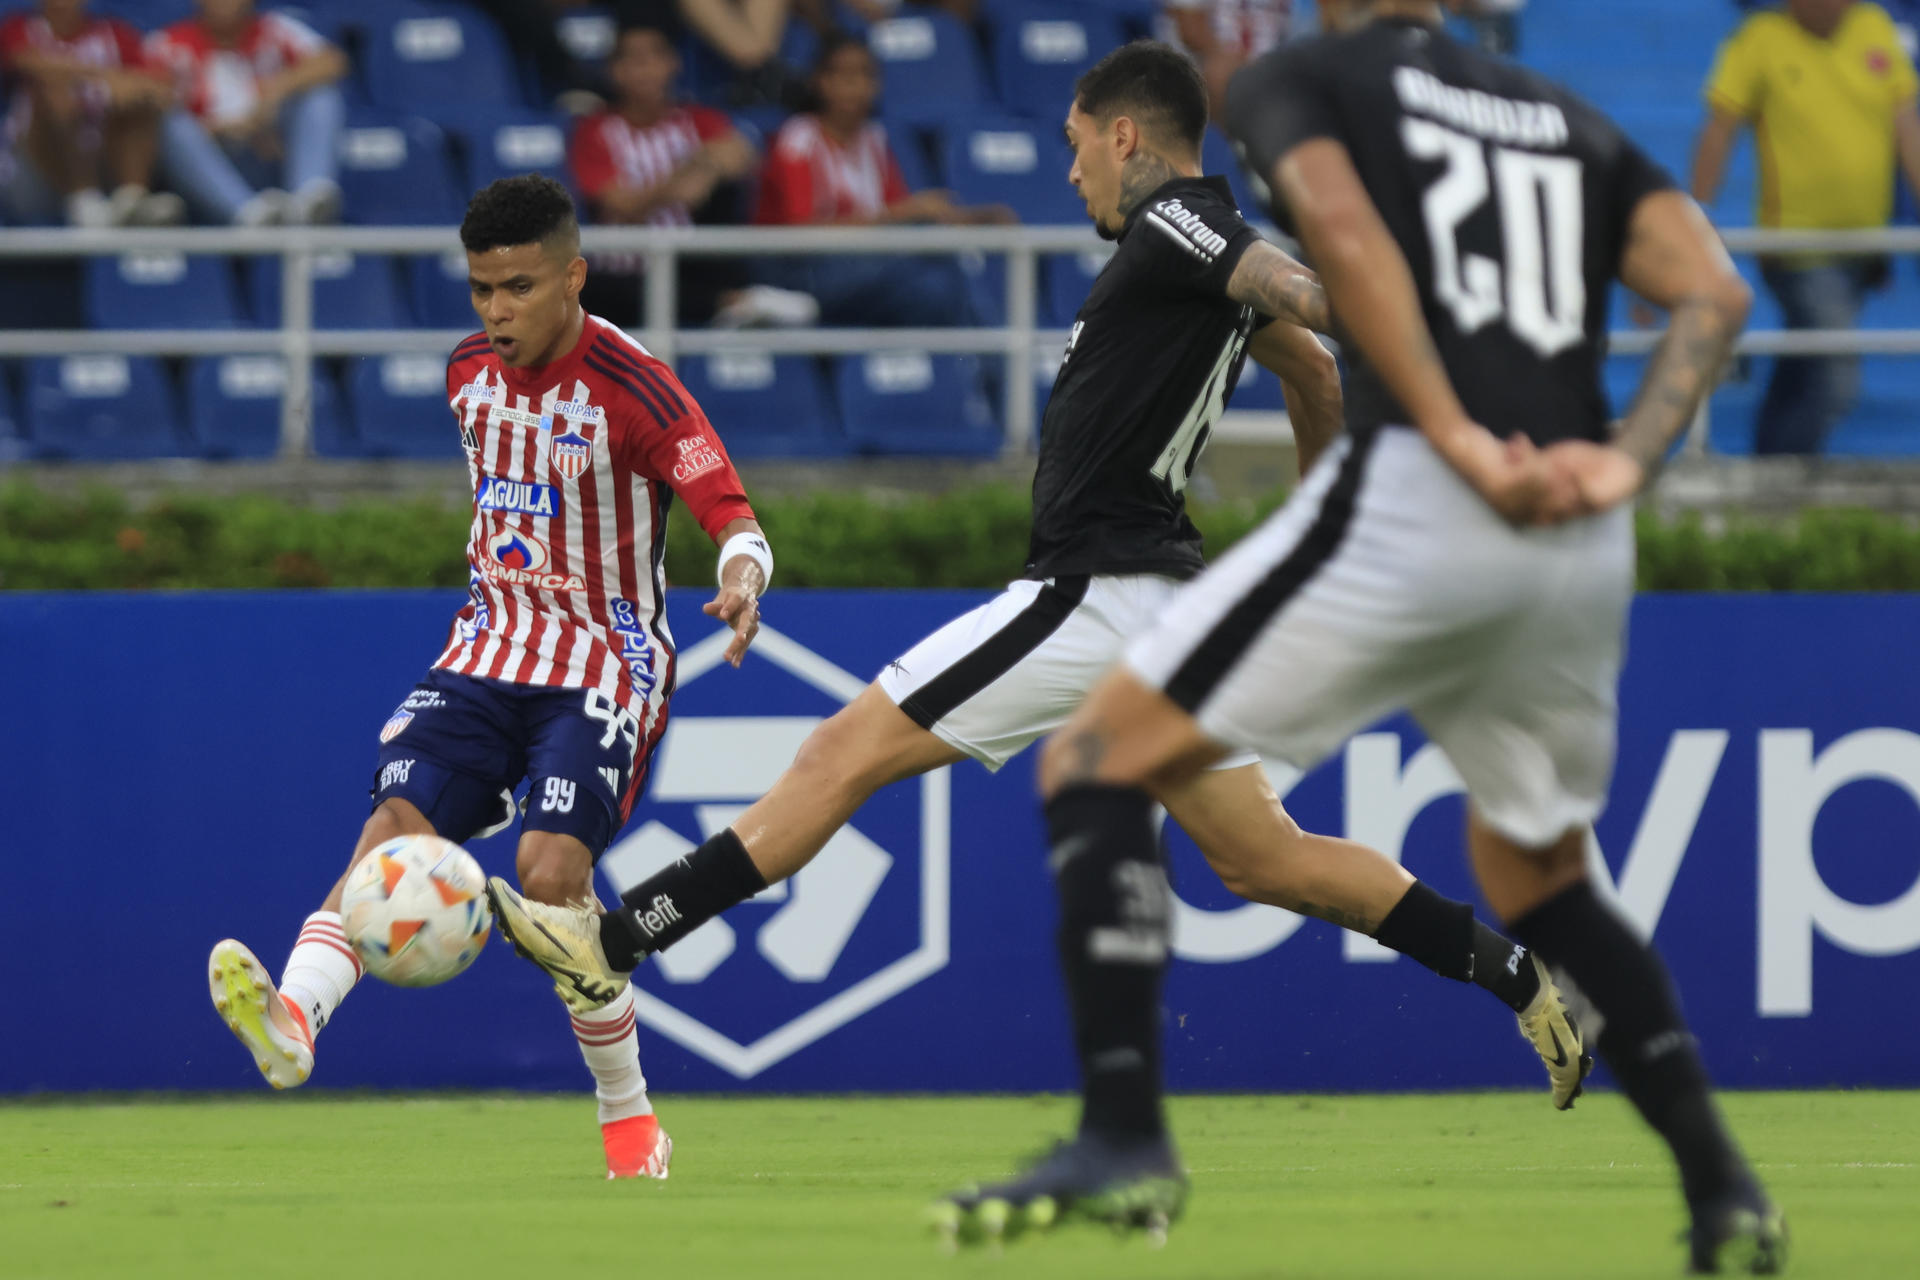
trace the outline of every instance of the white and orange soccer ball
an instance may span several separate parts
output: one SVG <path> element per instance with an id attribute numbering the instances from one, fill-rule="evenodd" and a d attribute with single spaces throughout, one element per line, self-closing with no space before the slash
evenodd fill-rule
<path id="1" fill-rule="evenodd" d="M 352 871 L 345 885 L 341 908 L 345 934 L 369 973 L 391 984 L 421 988 L 445 982 L 465 970 L 480 952 L 491 930 L 491 914 L 484 894 L 485 876 L 478 863 L 460 845 L 433 835 L 411 835 L 390 840 L 373 849 Z"/>

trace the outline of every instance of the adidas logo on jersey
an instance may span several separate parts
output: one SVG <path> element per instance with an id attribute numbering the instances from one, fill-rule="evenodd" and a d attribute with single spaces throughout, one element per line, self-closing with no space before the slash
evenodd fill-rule
<path id="1" fill-rule="evenodd" d="M 477 499 L 480 510 L 506 511 L 550 519 L 557 511 L 557 500 L 552 486 L 485 476 L 480 484 Z"/>

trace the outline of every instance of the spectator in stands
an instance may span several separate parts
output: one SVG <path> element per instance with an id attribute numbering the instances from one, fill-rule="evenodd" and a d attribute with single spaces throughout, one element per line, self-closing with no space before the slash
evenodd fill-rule
<path id="1" fill-rule="evenodd" d="M 667 30 L 638 20 L 621 27 L 608 69 L 613 107 L 577 123 L 569 151 L 570 173 L 598 223 L 659 226 L 745 222 L 747 195 L 744 184 L 757 167 L 758 153 L 727 116 L 708 107 L 679 104 L 673 92 L 681 61 Z M 678 277 L 679 324 L 704 324 L 724 307 L 729 323 L 812 323 L 819 311 L 807 296 L 750 284 L 742 259 L 682 257 Z M 592 313 L 627 327 L 639 323 L 642 258 L 625 255 L 593 255 L 583 302 Z"/>
<path id="2" fill-rule="evenodd" d="M 578 0 L 467 0 L 488 14 L 504 35 L 510 48 L 529 60 L 538 83 L 539 101 L 570 109 L 599 105 L 599 86 L 575 60 L 559 37 L 558 21 L 567 10 L 583 7 Z"/>
<path id="3" fill-rule="evenodd" d="M 342 208 L 336 157 L 346 106 L 337 84 L 350 70 L 344 53 L 297 19 L 280 12 L 255 13 L 253 0 L 197 0 L 197 16 L 155 33 L 148 41 L 148 58 L 171 74 L 182 105 L 169 114 L 163 128 L 163 164 L 170 180 L 203 220 L 237 225 L 320 224 L 337 221 Z"/>
<path id="4" fill-rule="evenodd" d="M 86 0 L 43 0 L 37 13 L 15 13 L 0 23 L 0 69 L 14 89 L 4 133 L 14 141 L 15 162 L 0 199 L 13 221 L 40 224 L 65 221 L 75 226 L 170 225 L 184 219 L 184 205 L 178 196 L 148 191 L 157 152 L 161 116 L 172 98 L 165 81 L 146 68 L 138 33 L 124 21 L 88 15 Z"/>
<path id="5" fill-rule="evenodd" d="M 1227 83 L 1239 67 L 1284 42 L 1290 33 L 1292 0 L 1161 0 L 1158 38 L 1187 50 L 1199 65 L 1208 90 L 1210 115 L 1216 121 L 1222 118 Z"/>
<path id="6" fill-rule="evenodd" d="M 1754 126 L 1762 159 L 1757 224 L 1799 230 L 1885 227 L 1891 214 L 1896 156 L 1911 186 L 1920 191 L 1920 82 L 1885 10 L 1856 0 L 1788 0 L 1782 10 L 1759 12 L 1746 19 L 1721 49 L 1705 90 L 1709 114 L 1695 151 L 1691 186 L 1696 200 L 1711 205 L 1723 180 L 1727 159 L 1740 127 Z M 1858 393 L 1859 367 L 1856 357 L 1778 359 L 1757 418 L 1755 452 L 1816 454 Z M 1762 274 L 1792 329 L 1854 328 L 1867 290 L 1886 282 L 1889 265 L 1885 259 L 1794 254 L 1762 259 Z"/>
<path id="7" fill-rule="evenodd" d="M 736 106 L 763 104 L 794 106 L 804 100 L 804 86 L 792 68 L 781 59 L 781 49 L 789 18 L 790 0 L 677 0 L 678 13 L 694 35 L 723 59 L 736 73 L 727 98 Z"/>
<path id="8" fill-rule="evenodd" d="M 764 225 L 870 226 L 911 223 L 974 224 L 1010 223 L 1016 219 L 1004 206 L 960 207 L 944 190 L 909 191 L 883 125 L 872 117 L 881 87 L 879 64 L 862 39 L 837 32 L 824 41 L 811 79 L 817 107 L 790 119 L 777 134 L 762 176 L 757 220 Z M 771 267 L 778 282 L 814 295 L 828 323 L 927 326 L 971 323 L 975 319 L 964 275 L 950 258 L 873 257 L 801 258 Z"/>

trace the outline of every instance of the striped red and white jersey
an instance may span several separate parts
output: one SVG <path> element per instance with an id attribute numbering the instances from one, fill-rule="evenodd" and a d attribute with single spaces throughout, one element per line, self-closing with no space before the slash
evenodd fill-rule
<path id="1" fill-rule="evenodd" d="M 469 546 L 470 600 L 457 616 L 436 668 L 520 684 L 596 689 L 639 718 L 651 737 L 673 686 L 675 649 L 664 611 L 664 543 L 668 508 L 678 494 L 711 536 L 752 511 L 731 461 L 710 423 L 670 369 L 615 326 L 588 314 L 578 343 L 563 356 L 542 368 L 505 368 L 482 333 L 462 341 L 448 362 L 447 391 L 469 463 L 476 494 Z"/>

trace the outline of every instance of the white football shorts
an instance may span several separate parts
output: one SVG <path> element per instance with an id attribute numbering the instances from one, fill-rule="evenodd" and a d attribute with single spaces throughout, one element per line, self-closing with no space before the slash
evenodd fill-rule
<path id="1" fill-rule="evenodd" d="M 1013 582 L 1001 595 L 936 631 L 888 666 L 877 679 L 878 686 L 918 724 L 995 771 L 1037 739 L 1059 728 L 1081 703 L 1096 681 L 1120 659 L 1128 640 L 1152 627 L 1181 587 L 1177 580 L 1157 575 L 1077 577 Z M 1256 762 L 1252 753 L 1234 753 L 1213 767 L 1229 768 Z"/>
<path id="2" fill-rule="evenodd" d="M 1385 426 L 1363 445 L 1343 436 L 1283 508 L 1156 613 L 1157 626 L 1130 644 L 1125 660 L 1134 672 L 1189 711 L 1212 738 L 1308 770 L 1381 717 L 1406 708 L 1453 762 L 1482 821 L 1525 847 L 1542 847 L 1599 814 L 1609 783 L 1616 741 L 1616 688 L 1635 573 L 1632 515 L 1626 508 L 1551 528 L 1517 530 L 1507 524 L 1411 429 Z"/>

